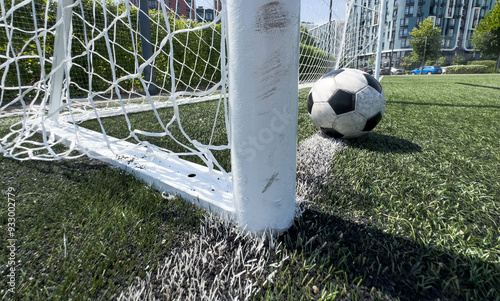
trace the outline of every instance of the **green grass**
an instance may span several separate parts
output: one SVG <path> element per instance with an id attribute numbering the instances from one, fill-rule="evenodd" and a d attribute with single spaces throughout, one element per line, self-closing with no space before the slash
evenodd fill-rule
<path id="1" fill-rule="evenodd" d="M 291 229 L 279 238 L 283 252 L 291 256 L 277 272 L 273 282 L 264 285 L 255 300 L 282 300 L 500 300 L 500 77 L 496 75 L 454 76 L 386 76 L 382 82 L 387 98 L 386 116 L 372 134 L 347 142 L 348 146 L 332 162 L 332 173 L 321 189 L 321 195 L 308 203 L 309 207 Z M 186 235 L 198 231 L 202 211 L 181 200 L 167 200 L 132 177 L 98 162 L 84 158 L 75 161 L 45 162 L 22 162 L 0 157 L 1 190 L 15 188 L 17 255 L 16 300 L 49 299 L 108 300 L 131 285 L 135 277 L 145 277 L 146 271 L 152 271 Z M 299 109 L 299 141 L 316 131 L 307 115 L 306 104 L 308 90 L 301 90 Z M 182 113 L 193 117 L 193 124 L 185 124 L 186 130 L 195 135 L 206 111 L 213 117 L 214 103 L 206 103 L 199 109 Z M 122 121 L 104 120 L 110 131 L 126 138 Z M 0 210 L 2 238 L 7 229 L 7 206 L 1 205 Z M 138 114 L 131 117 L 133 125 L 148 129 L 144 115 Z M 230 166 L 227 154 L 219 154 L 225 167 Z M 7 254 L 6 241 L 2 239 L 2 254 Z M 165 145 L 168 141 L 158 139 L 152 142 Z M 167 117 L 172 113 L 166 110 L 160 113 Z M 219 142 L 224 143 L 224 135 L 219 135 Z M 2 194 L 2 205 L 8 197 Z M 7 267 L 2 255 L 2 267 Z M 2 298 L 10 297 L 3 291 Z M 67 248 L 65 257 L 64 236 Z M 90 122 L 85 126 L 96 126 Z"/>

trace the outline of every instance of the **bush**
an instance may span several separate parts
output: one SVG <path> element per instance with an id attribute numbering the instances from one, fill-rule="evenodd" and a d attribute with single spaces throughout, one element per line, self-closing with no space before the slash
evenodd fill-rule
<path id="1" fill-rule="evenodd" d="M 465 57 L 460 55 L 456 55 L 458 56 L 453 57 L 452 62 L 455 65 L 461 65 L 466 64 L 469 60 L 470 62 L 470 57 Z"/>
<path id="2" fill-rule="evenodd" d="M 486 73 L 494 73 L 496 65 L 496 61 L 494 60 L 480 60 L 476 61 L 472 61 L 468 62 L 468 65 L 485 65 L 487 68 L 485 72 Z"/>
<path id="3" fill-rule="evenodd" d="M 446 68 L 446 73 L 449 74 L 473 74 L 486 73 L 487 66 L 483 65 L 463 65 L 461 66 L 450 66 Z"/>
<path id="4" fill-rule="evenodd" d="M 330 71 L 331 71 L 334 66 L 336 58 L 332 56 L 329 57 L 325 52 L 318 49 L 312 46 L 309 46 L 304 44 L 300 44 L 299 72 L 299 76 L 300 80 L 316 80 L 320 78 L 325 74 Z"/>
<path id="5" fill-rule="evenodd" d="M 468 65 L 484 65 L 488 67 L 495 67 L 496 65 L 496 61 L 492 60 L 479 60 L 475 61 L 470 61 L 469 60 Z"/>
<path id="6" fill-rule="evenodd" d="M 105 23 L 105 10 L 109 19 L 125 14 L 125 7 L 113 1 L 107 1 L 105 8 L 91 0 L 82 0 L 81 4 L 74 8 L 73 24 L 72 57 L 70 91 L 72 97 L 85 97 L 90 89 L 97 93 L 113 93 L 112 84 L 113 78 L 121 90 L 143 92 L 138 69 L 145 62 L 142 56 L 142 42 L 138 33 L 138 8 L 132 7 L 129 18 L 134 28 L 129 28 L 127 18 Z M 176 81 L 173 85 L 178 89 L 192 88 L 202 90 L 221 80 L 220 64 L 222 64 L 218 50 L 221 43 L 221 25 L 219 24 L 194 32 L 180 31 L 202 25 L 192 20 L 180 19 L 169 13 L 168 18 L 169 26 L 177 31 L 172 41 L 173 53 L 173 64 L 170 60 L 170 43 L 166 44 L 154 60 L 154 65 L 157 84 L 168 89 L 172 88 L 171 68 L 175 69 Z M 39 42 L 47 58 L 54 56 L 54 36 L 51 31 L 44 40 L 34 40 L 32 34 L 34 27 L 31 6 L 25 5 L 14 12 L 13 25 L 21 29 L 16 31 L 9 50 L 22 57 L 17 62 L 19 69 L 13 63 L 6 68 L 0 68 L 0 76 L 4 77 L 4 85 L 10 88 L 0 92 L 0 96 L 9 101 L 25 91 L 13 87 L 30 87 L 28 98 L 32 98 L 41 90 L 31 88 L 39 82 L 42 76 L 51 73 L 51 61 L 47 59 L 42 70 L 35 42 Z M 316 80 L 333 69 L 335 61 L 334 57 L 314 47 L 312 41 L 306 40 L 310 45 L 300 44 L 300 80 Z M 51 1 L 47 12 L 44 1 L 36 1 L 36 15 L 38 24 L 44 24 L 46 18 L 48 28 L 54 28 L 57 12 L 57 4 Z M 159 45 L 168 35 L 165 24 L 158 26 L 154 23 L 164 19 L 157 10 L 150 10 L 152 45 Z M 0 27 L 0 55 L 7 53 L 7 33 L 4 27 Z M 108 44 L 102 32 L 108 30 L 112 51 L 108 53 Z M 88 44 L 91 40 L 92 56 L 88 56 Z M 0 56 L 0 66 L 6 62 L 6 58 Z M 5 0 L 9 4 L 13 0 Z"/>
<path id="7" fill-rule="evenodd" d="M 35 12 L 35 19 L 33 15 L 33 10 L 31 5 L 23 5 L 11 12 L 10 17 L 6 16 L 4 21 L 0 27 L 0 79 L 3 85 L 6 89 L 0 91 L 0 98 L 7 100 L 13 99 L 19 95 L 24 94 L 27 99 L 32 98 L 40 91 L 33 86 L 40 80 L 43 65 L 45 74 L 49 74 L 52 66 L 51 60 L 47 59 L 41 64 L 38 58 L 38 45 L 42 46 L 47 58 L 53 57 L 53 47 L 54 39 L 52 34 L 46 34 L 45 41 L 49 46 L 37 44 L 41 42 L 41 39 L 33 39 L 34 25 L 36 19 L 37 24 L 43 24 L 47 20 L 47 27 L 52 28 L 55 24 L 55 18 L 45 18 L 46 4 L 42 1 L 37 1 L 33 3 Z M 47 13 L 55 16 L 57 6 L 50 2 Z M 5 0 L 5 7 L 15 6 L 12 0 Z M 12 31 L 8 33 L 3 23 L 9 26 Z M 10 63 L 6 63 L 8 58 L 13 59 Z M 10 39 L 6 38 L 10 35 L 12 35 Z M 2 15 L 6 12 L 2 10 Z M 43 98 L 43 93 L 39 96 Z"/>

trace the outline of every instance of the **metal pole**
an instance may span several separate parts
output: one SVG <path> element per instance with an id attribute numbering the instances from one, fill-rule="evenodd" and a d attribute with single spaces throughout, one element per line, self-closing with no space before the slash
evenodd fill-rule
<path id="1" fill-rule="evenodd" d="M 329 61 L 331 50 L 331 42 L 332 44 L 331 37 L 331 31 L 332 13 L 332 4 L 333 0 L 330 0 L 329 9 L 329 14 L 328 31 L 328 48 L 327 61 Z"/>
<path id="2" fill-rule="evenodd" d="M 229 100 L 231 127 L 231 158 L 234 188 L 235 216 L 239 226 L 255 233 L 271 230 L 280 232 L 285 230 L 294 222 L 295 210 L 296 153 L 297 142 L 299 41 L 300 23 L 300 0 L 255 0 L 249 1 L 227 0 L 227 10 L 229 65 Z"/>
<path id="3" fill-rule="evenodd" d="M 391 74 L 392 72 L 393 60 L 394 44 L 394 37 L 395 36 L 391 35 L 391 51 L 390 62 Z"/>
<path id="4" fill-rule="evenodd" d="M 141 36 L 142 54 L 145 61 L 149 60 L 153 53 L 151 41 L 151 35 L 149 13 L 148 0 L 139 0 L 140 4 L 139 23 Z M 150 64 L 144 68 L 144 74 L 147 87 L 150 95 L 154 95 L 157 94 L 155 83 L 155 79 L 154 70 Z"/>
<path id="5" fill-rule="evenodd" d="M 425 63 L 426 50 L 427 42 L 427 36 L 425 36 L 424 50 L 422 63 L 421 66 L 420 71 L 420 75 L 423 75 L 423 67 Z"/>
<path id="6" fill-rule="evenodd" d="M 383 34 L 385 23 L 385 1 L 387 0 L 380 0 L 381 2 L 380 6 L 378 36 L 378 44 L 376 57 L 375 66 L 375 74 L 374 74 L 376 79 L 379 80 L 380 76 L 380 71 L 382 48 L 383 38 Z"/>

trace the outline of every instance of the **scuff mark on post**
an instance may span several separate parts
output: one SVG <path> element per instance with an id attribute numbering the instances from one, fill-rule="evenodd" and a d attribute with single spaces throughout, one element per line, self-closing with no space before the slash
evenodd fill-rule
<path id="1" fill-rule="evenodd" d="M 256 30 L 259 32 L 269 33 L 274 32 L 280 32 L 286 28 L 289 21 L 287 8 L 286 10 L 279 1 L 273 1 L 273 2 L 263 5 L 259 10 L 257 14 L 256 23 Z"/>
<path id="2" fill-rule="evenodd" d="M 272 176 L 269 180 L 267 184 L 263 190 L 262 189 L 262 193 L 265 193 L 272 185 L 276 180 L 279 173 L 277 172 L 272 175 Z"/>

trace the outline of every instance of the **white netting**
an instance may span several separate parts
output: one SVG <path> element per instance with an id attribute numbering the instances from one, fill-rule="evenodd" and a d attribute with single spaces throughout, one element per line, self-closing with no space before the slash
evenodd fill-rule
<path id="1" fill-rule="evenodd" d="M 94 118 L 99 122 L 95 129 L 101 132 L 108 145 L 113 144 L 108 138 L 109 131 L 103 123 L 103 117 L 122 114 L 124 131 L 118 131 L 119 140 L 148 145 L 155 150 L 174 152 L 178 155 L 195 155 L 208 165 L 217 164 L 210 151 L 228 148 L 227 137 L 214 146 L 215 124 L 227 122 L 225 95 L 227 78 L 226 71 L 225 41 L 223 37 L 224 25 L 218 13 L 213 21 L 200 23 L 180 16 L 182 7 L 177 0 L 177 9 L 173 10 L 160 0 L 158 9 L 149 10 L 147 18 L 150 28 L 146 37 L 140 23 L 140 10 L 130 1 L 117 2 L 81 0 L 59 2 L 66 5 L 65 10 L 56 2 L 1 0 L 0 37 L 2 43 L 0 55 L 1 84 L 0 107 L 4 116 L 23 114 L 23 120 L 13 125 L 9 133 L 0 140 L 3 153 L 18 159 L 55 159 L 79 156 L 72 150 L 86 151 L 74 143 L 63 149 L 56 147 L 63 141 L 45 132 L 45 125 L 52 121 L 74 123 Z M 216 109 L 208 112 L 214 115 L 208 136 L 202 141 L 191 137 L 182 126 L 181 115 L 179 104 L 202 99 L 219 99 Z M 135 125 L 131 119 L 131 112 L 151 110 L 149 123 Z M 180 147 L 163 147 L 160 142 L 154 146 L 146 141 L 156 137 L 164 137 Z M 167 113 L 161 115 L 158 109 L 169 106 L 174 108 Z M 78 140 L 80 128 L 74 125 L 74 141 Z M 148 57 L 143 56 L 145 45 L 153 49 Z M 56 37 L 63 37 L 67 34 L 66 38 L 58 42 Z M 194 9 L 187 4 L 184 9 Z"/>
<path id="2" fill-rule="evenodd" d="M 90 148 L 81 147 L 80 143 L 89 133 L 88 128 L 98 133 L 105 146 L 120 157 L 120 152 L 114 146 L 125 143 L 129 147 L 147 147 L 149 153 L 159 152 L 182 157 L 221 170 L 229 170 L 229 117 L 227 113 L 227 58 L 226 53 L 224 0 L 219 13 L 217 1 L 198 0 L 146 1 L 153 7 L 145 14 L 141 13 L 138 0 L 107 1 L 103 0 L 0 0 L 0 117 L 0 148 L 4 155 L 18 159 L 51 160 L 86 155 L 97 156 Z M 346 19 L 346 12 L 358 16 L 362 8 L 343 1 L 317 0 L 303 0 L 301 10 L 300 83 L 311 83 L 335 68 L 351 65 L 359 49 L 360 38 L 353 35 L 361 17 Z M 54 134 L 54 128 L 62 128 L 71 133 L 66 135 Z M 183 104 L 214 100 L 195 106 Z M 6 131 L 2 125 L 10 124 Z M 365 9 L 367 15 L 374 13 Z"/>
<path id="3" fill-rule="evenodd" d="M 378 38 L 380 0 L 350 0 L 346 1 L 326 0 L 308 0 L 302 1 L 301 14 L 301 56 L 300 65 L 301 83 L 314 81 L 332 69 L 344 68 L 362 68 L 376 54 Z"/>
<path id="4" fill-rule="evenodd" d="M 381 0 L 354 0 L 347 2 L 346 9 L 346 25 L 344 29 L 342 48 L 342 60 L 339 66 L 354 68 L 367 67 L 374 67 L 379 45 L 380 6 Z M 384 12 L 382 24 L 386 27 L 385 23 L 390 17 Z M 394 27 L 394 22 L 391 22 L 390 28 Z"/>

